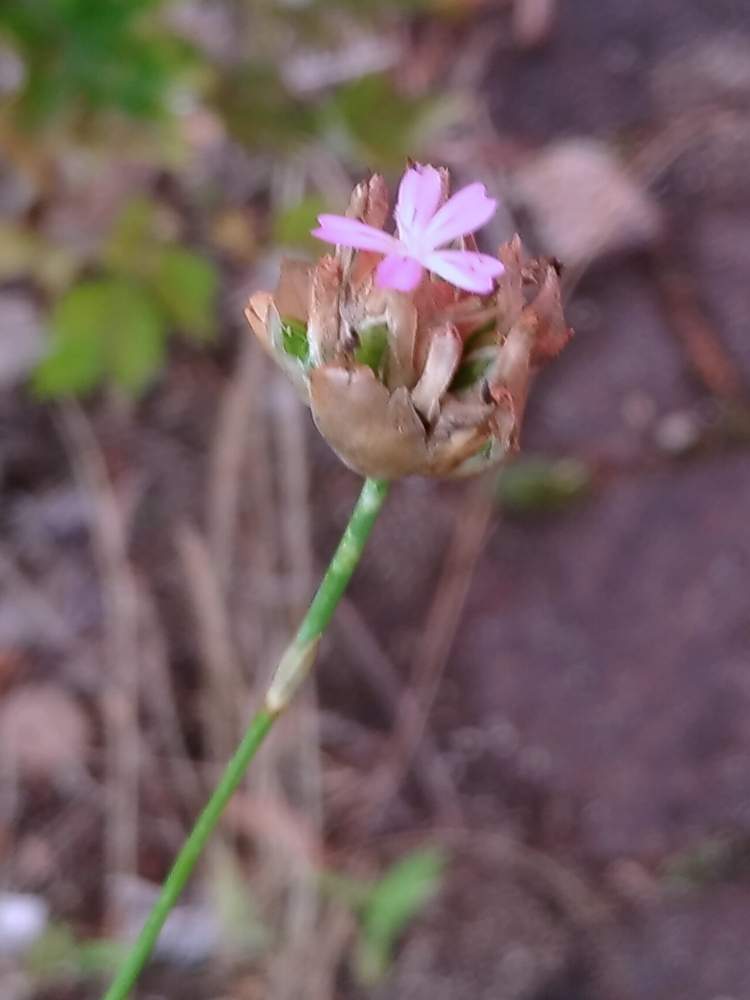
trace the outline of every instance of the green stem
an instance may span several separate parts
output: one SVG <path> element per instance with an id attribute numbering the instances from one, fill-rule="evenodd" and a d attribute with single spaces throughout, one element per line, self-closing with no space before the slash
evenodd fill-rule
<path id="1" fill-rule="evenodd" d="M 241 742 L 178 855 L 147 920 L 102 1000 L 126 1000 L 152 952 L 164 923 L 171 912 L 232 795 L 242 780 L 247 768 L 274 722 L 287 706 L 312 665 L 319 640 L 328 625 L 358 563 L 375 522 L 386 498 L 389 484 L 385 481 L 366 479 L 348 524 L 326 572 L 293 640 L 282 657 L 267 692 L 264 705 L 252 719 Z"/>

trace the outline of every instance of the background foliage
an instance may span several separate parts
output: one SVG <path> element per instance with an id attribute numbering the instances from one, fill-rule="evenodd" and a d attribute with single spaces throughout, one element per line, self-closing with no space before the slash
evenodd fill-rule
<path id="1" fill-rule="evenodd" d="M 221 198 L 208 177 L 196 204 L 200 210 L 188 236 L 181 213 L 161 200 L 148 180 L 131 205 L 112 198 L 109 222 L 62 242 L 46 222 L 49 198 L 65 195 L 66 175 L 114 173 L 130 164 L 148 163 L 151 172 L 177 169 L 178 185 L 195 160 L 185 130 L 204 115 L 241 148 L 279 156 L 304 155 L 304 149 L 323 145 L 343 163 L 359 171 L 365 166 L 394 170 L 423 144 L 439 104 L 433 97 L 401 93 L 386 73 L 365 74 L 304 93 L 290 85 L 288 54 L 312 46 L 337 47 L 344 17 L 349 33 L 357 23 L 404 13 L 406 4 L 309 4 L 299 8 L 261 1 L 228 3 L 222 13 L 237 36 L 218 50 L 204 39 L 200 4 L 187 11 L 153 0 L 9 0 L 0 7 L 0 40 L 19 62 L 19 78 L 0 115 L 0 133 L 7 138 L 10 165 L 30 191 L 26 215 L 0 225 L 0 276 L 33 280 L 47 296 L 48 353 L 31 380 L 40 399 L 87 394 L 105 385 L 136 398 L 152 385 L 166 360 L 168 336 L 179 334 L 196 344 L 210 342 L 216 335 L 217 251 L 211 228 L 247 251 L 247 220 L 212 218 L 211 202 Z M 254 207 L 253 255 L 267 236 L 283 245 L 312 249 L 309 229 L 327 199 L 312 185 L 297 199 L 271 211 L 275 219 L 265 220 L 259 206 Z"/>

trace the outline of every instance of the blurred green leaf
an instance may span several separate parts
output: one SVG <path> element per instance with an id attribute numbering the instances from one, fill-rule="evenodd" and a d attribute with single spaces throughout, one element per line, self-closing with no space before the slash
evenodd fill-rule
<path id="1" fill-rule="evenodd" d="M 60 974 L 61 972 L 75 967 L 74 955 L 76 947 L 76 941 L 70 928 L 63 924 L 53 924 L 47 928 L 43 935 L 32 944 L 25 958 L 26 970 L 36 978 L 49 978 Z"/>
<path id="2" fill-rule="evenodd" d="M 392 960 L 392 954 L 399 937 L 439 890 L 446 859 L 443 852 L 435 848 L 426 848 L 411 853 L 393 865 L 372 888 L 362 913 L 360 938 L 357 956 L 357 973 L 362 982 L 370 985 L 375 983 L 387 972 Z"/>
<path id="3" fill-rule="evenodd" d="M 498 476 L 497 493 L 500 504 L 507 513 L 542 513 L 559 511 L 587 494 L 591 487 L 591 475 L 589 469 L 582 461 L 572 458 L 550 460 L 539 456 L 529 456 L 517 460 L 503 469 Z"/>
<path id="4" fill-rule="evenodd" d="M 78 941 L 69 926 L 59 923 L 50 926 L 41 937 L 31 947 L 25 958 L 25 968 L 34 979 L 51 980 L 67 975 L 82 977 L 112 972 L 122 960 L 126 949 L 123 944 L 108 939 Z"/>
<path id="5" fill-rule="evenodd" d="M 67 293 L 58 303 L 51 316 L 51 335 L 49 352 L 36 369 L 33 379 L 33 389 L 40 398 L 51 399 L 88 393 L 99 384 L 106 370 L 104 328 L 109 319 L 103 310 L 102 301 L 107 297 L 95 286 L 79 285 Z"/>
<path id="6" fill-rule="evenodd" d="M 284 246 L 320 247 L 320 242 L 310 235 L 317 222 L 317 216 L 326 210 L 326 203 L 323 198 L 318 195 L 309 195 L 277 215 L 274 221 L 273 237 L 275 242 Z"/>
<path id="7" fill-rule="evenodd" d="M 129 394 L 138 395 L 159 370 L 164 360 L 164 324 L 158 310 L 146 292 L 139 286 L 116 278 L 106 278 L 81 283 L 65 294 L 54 309 L 51 319 L 51 350 L 37 368 L 33 380 L 34 391 L 41 398 L 56 398 L 87 393 L 97 387 L 103 379 L 110 378 Z"/>
<path id="8" fill-rule="evenodd" d="M 139 197 L 129 203 L 115 222 L 103 253 L 103 261 L 119 278 L 136 279 L 152 291 L 170 326 L 196 341 L 203 342 L 210 340 L 216 333 L 216 301 L 218 289 L 218 273 L 214 264 L 207 258 L 176 243 L 179 232 L 178 222 L 165 206 L 151 199 Z"/>
<path id="9" fill-rule="evenodd" d="M 285 152 L 293 149 L 313 137 L 318 130 L 314 108 L 288 92 L 274 64 L 263 65 L 255 62 L 224 72 L 218 77 L 211 100 L 233 137 L 244 145 L 269 151 Z"/>
<path id="10" fill-rule="evenodd" d="M 211 860 L 211 878 L 210 885 L 211 897 L 221 924 L 222 932 L 222 951 L 241 957 L 246 961 L 252 956 L 262 954 L 272 943 L 272 933 L 264 923 L 247 879 L 236 856 L 226 849 L 218 848 Z"/>
<path id="11" fill-rule="evenodd" d="M 166 335 L 165 324 L 155 301 L 139 286 L 112 279 L 109 283 L 108 299 L 111 308 L 116 309 L 117 318 L 107 332 L 107 353 L 109 364 L 109 372 L 114 383 L 131 396 L 138 396 L 159 373 L 165 363 Z"/>
<path id="12" fill-rule="evenodd" d="M 159 247 L 156 216 L 156 203 L 147 197 L 136 197 L 129 201 L 116 218 L 102 251 L 102 261 L 104 265 L 123 276 L 128 275 L 142 277 L 153 269 Z"/>
<path id="13" fill-rule="evenodd" d="M 216 335 L 216 303 L 218 287 L 218 273 L 212 262 L 196 253 L 176 246 L 162 249 L 153 277 L 154 292 L 161 303 L 171 324 L 178 330 L 195 341 L 206 342 Z"/>
<path id="14" fill-rule="evenodd" d="M 410 98 L 398 92 L 388 77 L 381 75 L 369 75 L 340 87 L 321 109 L 321 121 L 334 140 L 338 135 L 350 149 L 341 151 L 352 153 L 361 161 L 376 167 L 401 169 L 406 158 L 418 152 L 424 124 L 436 105 L 432 98 Z"/>
<path id="15" fill-rule="evenodd" d="M 86 112 L 113 109 L 136 118 L 160 117 L 168 111 L 174 83 L 191 62 L 188 46 L 160 23 L 158 15 L 159 0 L 4 0 L 0 6 L 0 27 L 18 48 L 26 67 L 26 80 L 20 98 L 18 120 L 22 126 L 39 125 L 65 111 L 85 116 Z"/>
<path id="16" fill-rule="evenodd" d="M 105 939 L 78 942 L 76 949 L 76 965 L 80 976 L 91 976 L 106 973 L 112 973 L 122 963 L 127 951 L 127 946 L 123 943 L 117 941 Z"/>
<path id="17" fill-rule="evenodd" d="M 342 903 L 353 912 L 359 914 L 368 902 L 372 889 L 372 884 L 371 880 L 354 877 L 344 873 L 333 871 L 322 871 L 320 875 L 320 887 L 330 898 L 335 899 Z"/>

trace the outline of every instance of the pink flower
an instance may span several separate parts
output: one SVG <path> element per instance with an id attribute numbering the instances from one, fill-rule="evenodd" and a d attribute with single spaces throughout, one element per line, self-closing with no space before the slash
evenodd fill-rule
<path id="1" fill-rule="evenodd" d="M 430 165 L 415 165 L 407 170 L 401 181 L 394 215 L 397 227 L 397 237 L 358 220 L 342 216 L 325 214 L 318 217 L 319 228 L 313 230 L 312 235 L 328 243 L 385 254 L 376 271 L 376 282 L 380 287 L 409 292 L 417 287 L 426 269 L 462 289 L 483 294 L 492 292 L 494 281 L 504 270 L 502 263 L 494 257 L 477 252 L 441 248 L 479 229 L 495 214 L 497 202 L 489 197 L 483 184 L 473 183 L 460 190 L 441 205 L 442 181 L 439 171 Z"/>

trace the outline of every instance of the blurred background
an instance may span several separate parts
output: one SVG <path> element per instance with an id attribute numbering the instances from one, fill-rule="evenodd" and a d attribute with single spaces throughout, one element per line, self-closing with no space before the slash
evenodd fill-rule
<path id="1" fill-rule="evenodd" d="M 163 938 L 138 997 L 190 1000 L 640 1000 L 750 997 L 750 397 L 750 10 L 746 0 L 191 0 L 2 0 L 0 19 L 0 992 L 4 1000 L 95 1000 L 241 731 L 347 517 L 359 484 L 315 436 L 307 413 L 251 340 L 241 314 L 248 293 L 274 284 L 281 254 L 316 254 L 308 232 L 319 210 L 342 211 L 353 181 L 378 168 L 396 183 L 407 156 L 451 166 L 457 184 L 482 179 L 503 205 L 484 237 L 489 250 L 518 228 L 529 246 L 562 259 L 574 342 L 536 383 L 520 458 L 499 475 L 462 485 L 413 480 L 399 483 L 322 651 L 317 676 L 262 753 Z"/>

